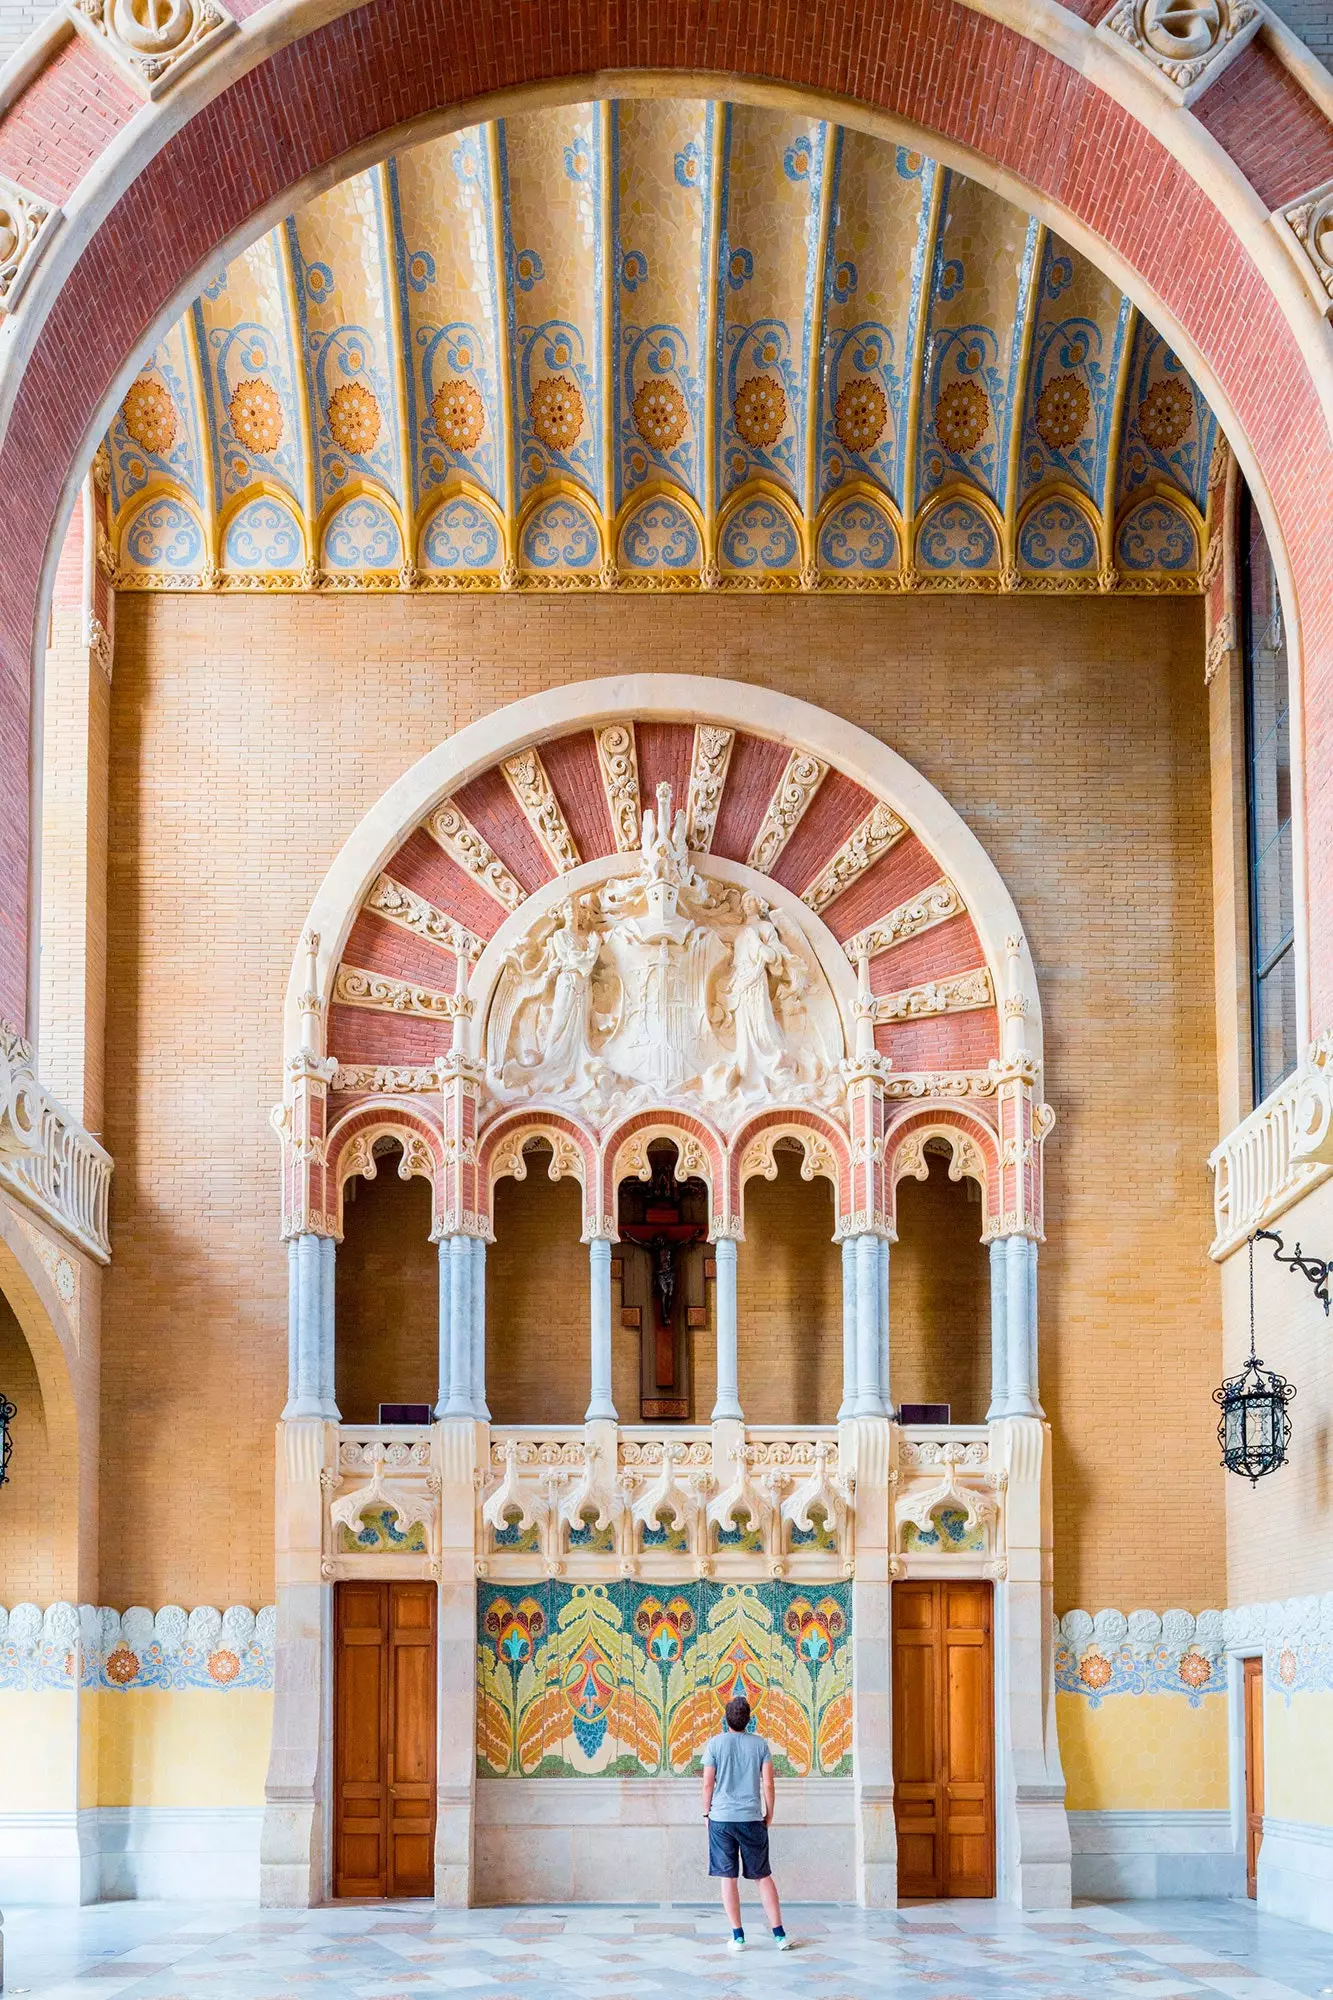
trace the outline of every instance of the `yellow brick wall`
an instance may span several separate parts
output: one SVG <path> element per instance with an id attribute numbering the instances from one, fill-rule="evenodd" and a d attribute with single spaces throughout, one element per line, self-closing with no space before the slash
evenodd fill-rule
<path id="1" fill-rule="evenodd" d="M 280 1091 L 282 994 L 313 889 L 357 820 L 414 759 L 459 726 L 520 695 L 628 667 L 703 672 L 771 686 L 834 709 L 889 742 L 952 801 L 996 861 L 1028 929 L 1046 1012 L 1049 1092 L 1060 1119 L 1048 1148 L 1048 1231 L 1042 1269 L 1043 1391 L 1056 1428 L 1057 1593 L 1061 1603 L 1209 1605 L 1222 1598 L 1221 1506 L 1208 1396 L 1218 1369 L 1218 1282 L 1206 1259 L 1215 1092 L 1207 763 L 1200 606 L 1188 601 L 674 599 L 669 609 L 632 599 L 143 597 L 120 600 L 113 707 L 108 1139 L 117 1160 L 104 1340 L 103 1585 L 105 1602 L 261 1602 L 272 1593 L 272 1424 L 286 1393 L 286 1260 L 276 1232 L 276 1151 L 265 1113 Z M 1152 1468 L 1144 1468 L 1141 1396 L 1107 1390 L 1144 1372 L 1152 1390 Z"/>
<path id="2" fill-rule="evenodd" d="M 773 1183 L 756 1176 L 745 1187 L 745 1236 L 737 1254 L 738 1372 L 741 1405 L 750 1423 L 833 1422 L 842 1395 L 842 1324 L 841 1251 L 831 1240 L 835 1221 L 832 1189 L 828 1180 L 801 1181 L 799 1156 L 778 1152 L 779 1176 Z M 698 1413 L 706 1421 L 712 1402 Z"/>
<path id="3" fill-rule="evenodd" d="M 495 1423 L 581 1423 L 588 1405 L 590 1377 L 590 1296 L 588 1247 L 581 1242 L 582 1191 L 571 1177 L 552 1184 L 543 1166 L 533 1165 L 524 1181 L 500 1180 L 495 1189 L 493 1220 L 496 1241 L 487 1250 L 487 1400 Z M 620 1412 L 637 1421 L 637 1372 L 629 1337 L 613 1332 L 613 1394 Z"/>
<path id="4" fill-rule="evenodd" d="M 977 1184 L 948 1180 L 948 1161 L 928 1155 L 931 1170 L 927 1181 L 903 1180 L 897 1190 L 898 1243 L 890 1250 L 890 1326 L 891 1386 L 894 1402 L 949 1402 L 953 1422 L 984 1423 L 990 1398 L 990 1289 L 988 1251 L 980 1243 L 983 1209 L 967 1192 Z"/>

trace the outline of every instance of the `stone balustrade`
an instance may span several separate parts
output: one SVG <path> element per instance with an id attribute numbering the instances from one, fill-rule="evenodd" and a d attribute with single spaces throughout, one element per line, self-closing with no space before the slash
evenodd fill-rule
<path id="1" fill-rule="evenodd" d="M 1215 1237 L 1210 1254 L 1219 1261 L 1245 1242 L 1255 1229 L 1264 1227 L 1333 1173 L 1333 1038 L 1323 1037 L 1312 1045 L 1298 1068 L 1220 1142 L 1209 1158 L 1214 1177 Z"/>
<path id="2" fill-rule="evenodd" d="M 110 1155 L 38 1080 L 32 1047 L 4 1023 L 0 1023 L 0 1186 L 48 1220 L 101 1263 L 109 1262 L 108 1204 L 112 1162 Z"/>

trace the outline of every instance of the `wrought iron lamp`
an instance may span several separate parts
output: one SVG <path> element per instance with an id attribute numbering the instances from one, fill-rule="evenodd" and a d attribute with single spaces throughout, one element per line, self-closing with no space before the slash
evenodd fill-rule
<path id="1" fill-rule="evenodd" d="M 1274 1244 L 1273 1256 L 1276 1261 L 1300 1272 L 1313 1285 L 1316 1299 L 1322 1304 L 1326 1317 L 1330 1314 L 1330 1276 L 1333 1272 L 1333 1263 L 1304 1254 L 1298 1241 L 1292 1255 L 1285 1254 L 1284 1238 L 1278 1233 L 1264 1228 L 1254 1232 L 1250 1239 L 1252 1258 L 1254 1241 L 1266 1240 Z"/>
<path id="2" fill-rule="evenodd" d="M 1253 1270 L 1254 1236 L 1249 1241 L 1251 1346 L 1248 1360 L 1239 1374 L 1226 1379 L 1212 1395 L 1221 1410 L 1217 1434 L 1222 1450 L 1222 1464 L 1227 1471 L 1248 1477 L 1251 1483 L 1285 1465 L 1292 1426 L 1286 1407 L 1296 1394 L 1295 1388 L 1277 1373 L 1264 1369 L 1255 1347 L 1254 1288 Z"/>
<path id="3" fill-rule="evenodd" d="M 0 1485 L 7 1483 L 9 1466 L 13 1447 L 10 1425 L 17 1412 L 16 1405 L 0 1392 Z"/>

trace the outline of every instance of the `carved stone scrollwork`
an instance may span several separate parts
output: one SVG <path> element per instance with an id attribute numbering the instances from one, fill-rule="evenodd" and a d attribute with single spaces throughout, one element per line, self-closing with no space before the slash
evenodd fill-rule
<path id="1" fill-rule="evenodd" d="M 747 864 L 761 872 L 769 872 L 783 850 L 827 772 L 827 765 L 807 752 L 793 751 L 751 846 Z"/>
<path id="2" fill-rule="evenodd" d="M 879 997 L 875 1004 L 875 1017 L 880 1023 L 928 1017 L 958 1011 L 964 1011 L 993 1005 L 994 995 L 988 970 L 979 969 L 925 982 L 914 987 Z"/>
<path id="3" fill-rule="evenodd" d="M 195 62 L 236 30 L 238 23 L 216 0 L 66 0 L 66 11 L 71 21 L 93 45 L 111 56 L 116 65 L 142 95 L 155 101 Z"/>
<path id="4" fill-rule="evenodd" d="M 580 865 L 581 856 L 537 750 L 531 747 L 504 760 L 501 769 L 531 826 L 557 869 L 563 873 Z"/>
<path id="5" fill-rule="evenodd" d="M 453 802 L 445 801 L 427 820 L 427 830 L 449 856 L 508 910 L 514 910 L 524 901 L 526 892 Z"/>
<path id="6" fill-rule="evenodd" d="M 374 884 L 365 902 L 365 907 L 395 924 L 427 939 L 454 954 L 475 962 L 481 955 L 483 944 L 477 936 L 412 890 L 397 882 L 385 873 Z"/>
<path id="7" fill-rule="evenodd" d="M 1226 612 L 1211 632 L 1206 649 L 1204 683 L 1209 687 L 1227 658 L 1236 649 L 1236 625 L 1234 615 L 1230 612 Z"/>
<path id="8" fill-rule="evenodd" d="M 333 999 L 345 1005 L 430 1017 L 456 1018 L 460 1013 L 470 1012 L 470 1002 L 458 996 L 387 975 L 344 964 L 339 967 L 334 984 Z"/>
<path id="9" fill-rule="evenodd" d="M 632 726 L 617 723 L 601 728 L 596 735 L 597 750 L 617 851 L 632 852 L 638 847 L 640 839 L 639 808 L 639 785 L 635 736 Z"/>
<path id="10" fill-rule="evenodd" d="M 1324 183 L 1281 211 L 1281 222 L 1296 247 L 1306 279 L 1320 304 L 1326 311 L 1333 300 L 1333 180 Z"/>
<path id="11" fill-rule="evenodd" d="M 733 730 L 709 724 L 699 724 L 695 728 L 687 807 L 686 840 L 688 848 L 696 852 L 707 852 L 711 844 L 734 741 Z"/>
<path id="12" fill-rule="evenodd" d="M 1142 66 L 1155 75 L 1176 102 L 1191 103 L 1208 87 L 1257 31 L 1262 16 L 1252 0 L 1122 0 L 1096 30 L 1101 36 L 1132 50 Z"/>
<path id="13" fill-rule="evenodd" d="M 0 311 L 13 311 L 38 259 L 59 219 L 60 211 L 50 203 L 24 190 L 6 178 L 0 175 Z"/>
<path id="14" fill-rule="evenodd" d="M 538 1131 L 527 1127 L 503 1141 L 492 1156 L 491 1173 L 493 1181 L 508 1177 L 520 1181 L 527 1177 L 526 1151 L 544 1139 L 550 1146 L 551 1155 L 547 1171 L 549 1179 L 553 1181 L 569 1176 L 584 1184 L 584 1159 L 580 1148 L 568 1135 L 555 1128 L 544 1128 Z"/>
<path id="15" fill-rule="evenodd" d="M 902 1548 L 906 1529 L 912 1525 L 920 1535 L 930 1532 L 934 1516 L 946 1509 L 962 1515 L 965 1534 L 981 1528 L 989 1530 L 998 1515 L 997 1503 L 988 1492 L 973 1484 L 959 1482 L 958 1471 L 967 1462 L 966 1454 L 970 1447 L 958 1441 L 947 1441 L 933 1448 L 939 1455 L 933 1462 L 942 1468 L 942 1476 L 936 1484 L 908 1487 L 905 1498 L 901 1484 L 896 1492 L 894 1510 L 897 1545 Z"/>
<path id="16" fill-rule="evenodd" d="M 957 889 L 947 879 L 941 879 L 847 941 L 843 948 L 850 962 L 855 966 L 861 958 L 875 955 L 963 911 L 964 905 Z"/>
<path id="17" fill-rule="evenodd" d="M 817 914 L 846 889 L 875 861 L 906 833 L 906 827 L 889 806 L 880 801 L 853 831 L 844 844 L 803 892 L 801 900 Z"/>
<path id="18" fill-rule="evenodd" d="M 423 1066 L 344 1065 L 339 1063 L 332 1079 L 331 1088 L 336 1092 L 372 1092 L 378 1094 L 409 1094 L 433 1092 L 439 1088 L 439 1076 L 434 1064 Z"/>
<path id="19" fill-rule="evenodd" d="M 390 1447 L 377 1441 L 362 1449 L 370 1454 L 371 1477 L 366 1485 L 332 1500 L 329 1510 L 330 1522 L 334 1530 L 345 1526 L 355 1537 L 363 1515 L 373 1507 L 396 1517 L 400 1532 L 405 1533 L 419 1523 L 425 1531 L 429 1550 L 433 1552 L 436 1545 L 436 1511 L 429 1492 L 418 1492 L 389 1476 L 387 1454 Z"/>

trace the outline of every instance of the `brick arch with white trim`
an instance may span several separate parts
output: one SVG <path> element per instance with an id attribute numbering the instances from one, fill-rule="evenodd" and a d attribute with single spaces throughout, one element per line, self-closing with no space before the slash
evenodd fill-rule
<path id="1" fill-rule="evenodd" d="M 1166 334 L 1209 395 L 1256 493 L 1279 567 L 1306 727 L 1297 756 L 1308 776 L 1301 854 L 1333 846 L 1333 788 L 1327 739 L 1333 728 L 1333 569 L 1321 530 L 1333 477 L 1333 353 L 1314 284 L 1269 218 L 1333 175 L 1333 92 L 1298 42 L 1271 19 L 1212 87 L 1187 107 L 1145 58 L 1093 21 L 1099 0 L 929 0 L 923 5 L 791 0 L 703 17 L 689 0 L 640 9 L 627 0 L 553 0 L 482 21 L 461 1 L 232 0 L 239 26 L 147 102 L 96 35 L 75 40 L 63 14 L 35 33 L 0 78 L 0 172 L 52 212 L 0 340 L 0 533 L 8 555 L 0 659 L 7 700 L 0 754 L 9 811 L 0 830 L 0 1011 L 19 1019 L 27 1012 L 31 822 L 25 813 L 34 677 L 61 531 L 96 440 L 143 354 L 213 268 L 307 194 L 425 131 L 543 96 L 689 88 L 800 100 L 927 149 L 1034 210 L 1108 271 Z M 1315 1020 L 1333 1014 L 1333 898 L 1307 911 L 1303 859 L 1296 872 L 1303 1023 L 1306 941 Z"/>

